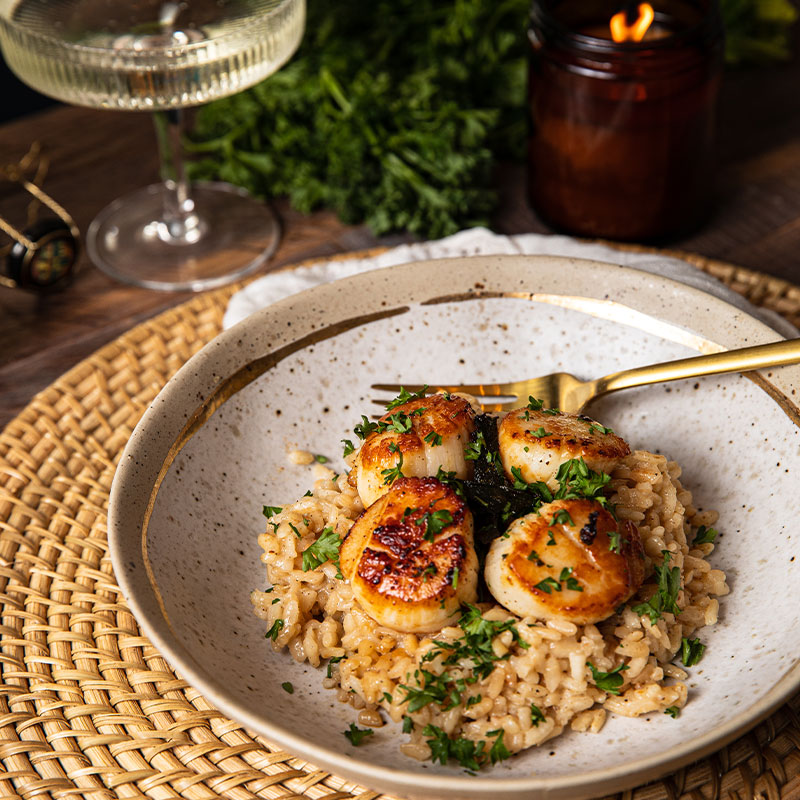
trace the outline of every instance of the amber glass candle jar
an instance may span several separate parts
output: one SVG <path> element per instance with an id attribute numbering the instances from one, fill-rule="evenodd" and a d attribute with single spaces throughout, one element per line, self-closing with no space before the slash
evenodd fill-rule
<path id="1" fill-rule="evenodd" d="M 653 3 L 653 21 L 643 40 L 618 42 L 611 39 L 610 20 L 616 14 L 641 8 L 603 0 L 533 0 L 529 31 L 531 49 L 529 80 L 530 133 L 528 145 L 529 197 L 538 214 L 554 228 L 583 236 L 646 241 L 667 239 L 695 228 L 707 214 L 712 198 L 715 104 L 722 72 L 723 32 L 717 4 L 711 0 L 670 0 Z"/>

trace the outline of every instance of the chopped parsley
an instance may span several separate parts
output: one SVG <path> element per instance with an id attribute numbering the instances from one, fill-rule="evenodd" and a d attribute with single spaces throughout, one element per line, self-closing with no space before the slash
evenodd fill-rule
<path id="1" fill-rule="evenodd" d="M 619 554 L 621 553 L 621 536 L 619 530 L 613 530 L 608 532 L 609 544 L 608 550 Z"/>
<path id="2" fill-rule="evenodd" d="M 589 428 L 589 434 L 596 432 L 603 434 L 613 434 L 613 430 L 600 424 L 595 422 L 591 422 Z"/>
<path id="3" fill-rule="evenodd" d="M 322 464 L 326 463 L 330 460 L 327 457 L 321 454 L 315 454 L 314 457 L 315 461 Z"/>
<path id="4" fill-rule="evenodd" d="M 266 518 L 270 518 L 275 515 L 282 511 L 282 507 L 264 505 L 262 508 L 262 513 Z"/>
<path id="5" fill-rule="evenodd" d="M 559 576 L 559 581 L 566 584 L 566 589 L 583 592 L 583 588 L 579 583 L 576 578 L 572 576 L 573 568 L 571 567 L 564 567 Z"/>
<path id="6" fill-rule="evenodd" d="M 389 422 L 378 423 L 383 429 L 399 433 L 408 433 L 412 428 L 413 423 L 409 415 L 402 412 L 398 412 L 389 417 Z"/>
<path id="7" fill-rule="evenodd" d="M 288 525 L 298 538 L 302 538 L 300 531 L 299 531 L 295 525 L 290 522 L 289 521 Z"/>
<path id="8" fill-rule="evenodd" d="M 552 432 L 546 431 L 544 427 L 540 426 L 537 430 L 533 431 L 528 431 L 533 437 L 539 439 L 548 436 L 552 435 Z"/>
<path id="9" fill-rule="evenodd" d="M 326 677 L 331 679 L 332 675 L 333 664 L 334 665 L 338 663 L 344 659 L 344 656 L 336 656 L 330 658 L 327 667 Z"/>
<path id="10" fill-rule="evenodd" d="M 442 445 L 442 436 L 434 431 L 430 431 L 424 438 L 423 440 L 432 446 L 438 446 Z"/>
<path id="11" fill-rule="evenodd" d="M 545 714 L 543 712 L 539 707 L 534 704 L 531 704 L 531 720 L 532 724 L 536 727 L 542 722 L 546 720 Z"/>
<path id="12" fill-rule="evenodd" d="M 653 625 L 661 618 L 663 612 L 668 612 L 677 615 L 681 610 L 677 604 L 677 597 L 680 590 L 680 571 L 677 566 L 669 568 L 671 553 L 663 549 L 664 563 L 660 566 L 655 566 L 655 571 L 658 578 L 658 589 L 649 600 L 633 607 L 633 611 L 637 614 L 648 616 Z"/>
<path id="13" fill-rule="evenodd" d="M 543 566 L 544 564 L 537 551 L 533 550 L 527 555 L 527 560 L 536 562 L 536 566 Z"/>
<path id="14" fill-rule="evenodd" d="M 719 532 L 713 528 L 702 525 L 697 530 L 696 535 L 692 543 L 694 545 L 709 543 L 714 543 Z"/>
<path id="15" fill-rule="evenodd" d="M 587 662 L 592 674 L 593 681 L 599 689 L 613 695 L 620 695 L 619 689 L 622 685 L 624 680 L 621 672 L 630 668 L 626 665 L 619 665 L 609 672 L 604 672 L 596 669 L 591 662 Z"/>
<path id="16" fill-rule="evenodd" d="M 347 439 L 342 439 L 341 441 L 344 445 L 342 456 L 346 457 L 353 453 L 355 449 L 353 444 L 351 440 Z"/>
<path id="17" fill-rule="evenodd" d="M 681 644 L 681 660 L 684 666 L 689 667 L 696 665 L 702 659 L 707 645 L 702 644 L 698 638 L 691 639 L 683 636 Z"/>
<path id="18" fill-rule="evenodd" d="M 452 587 L 455 591 L 457 589 L 460 571 L 458 567 L 454 567 L 452 577 Z"/>
<path id="19" fill-rule="evenodd" d="M 664 710 L 664 714 L 671 716 L 673 718 L 678 718 L 680 714 L 680 709 L 676 706 L 670 706 Z"/>
<path id="20" fill-rule="evenodd" d="M 441 509 L 434 511 L 427 511 L 416 520 L 416 524 L 425 528 L 425 532 L 423 538 L 427 541 L 434 541 L 435 536 L 439 534 L 442 530 L 453 522 L 453 515 L 448 509 Z"/>
<path id="21" fill-rule="evenodd" d="M 430 749 L 432 761 L 447 764 L 450 759 L 454 759 L 463 767 L 469 770 L 478 771 L 488 761 L 493 764 L 501 760 L 508 758 L 511 754 L 503 742 L 504 730 L 488 731 L 487 736 L 496 736 L 488 754 L 486 750 L 486 740 L 475 741 L 461 737 L 451 738 L 440 728 L 429 723 L 423 730 L 423 734 Z"/>
<path id="22" fill-rule="evenodd" d="M 408 716 L 404 716 L 403 719 L 402 729 L 403 733 L 408 733 L 412 732 L 413 728 L 413 722 L 412 718 Z"/>
<path id="23" fill-rule="evenodd" d="M 566 509 L 560 509 L 556 511 L 547 526 L 552 526 L 557 524 L 562 525 L 567 525 L 573 527 L 575 523 Z"/>
<path id="24" fill-rule="evenodd" d="M 398 460 L 394 467 L 388 468 L 381 470 L 381 473 L 384 477 L 383 484 L 388 485 L 403 476 L 402 470 L 403 462 L 403 454 L 395 442 L 391 442 L 388 448 L 390 452 L 398 454 Z"/>
<path id="25" fill-rule="evenodd" d="M 559 581 L 552 577 L 547 577 L 535 585 L 534 589 L 538 589 L 550 595 L 554 589 L 559 592 L 562 591 L 561 585 Z"/>
<path id="26" fill-rule="evenodd" d="M 281 685 L 282 689 L 289 694 L 293 694 L 294 692 L 294 688 L 292 683 L 287 681 L 288 682 L 283 682 Z"/>
<path id="27" fill-rule="evenodd" d="M 423 398 L 429 388 L 426 384 L 422 389 L 414 393 L 409 393 L 406 389 L 401 387 L 399 395 L 388 403 L 386 405 L 386 409 L 390 410 L 411 400 Z"/>
<path id="28" fill-rule="evenodd" d="M 341 544 L 341 540 L 338 534 L 330 527 L 326 527 L 317 540 L 302 553 L 302 568 L 304 572 L 315 569 L 328 561 L 332 561 L 337 567 L 338 571 L 336 577 L 342 579 L 341 571 L 339 563 L 339 551 Z"/>
<path id="29" fill-rule="evenodd" d="M 363 729 L 358 728 L 354 723 L 349 723 L 349 729 L 343 732 L 343 735 L 355 746 L 359 746 L 366 737 L 374 734 L 373 730 L 369 728 Z"/>
<path id="30" fill-rule="evenodd" d="M 265 638 L 275 641 L 279 635 L 285 624 L 285 621 L 282 619 L 276 619 L 265 635 Z"/>
<path id="31" fill-rule="evenodd" d="M 376 423 L 371 421 L 364 415 L 361 416 L 362 422 L 355 425 L 353 431 L 360 439 L 364 440 L 372 433 L 379 430 L 380 426 Z"/>
<path id="32" fill-rule="evenodd" d="M 526 408 L 535 411 L 539 411 L 543 409 L 544 404 L 543 400 L 529 396 L 528 401 Z"/>

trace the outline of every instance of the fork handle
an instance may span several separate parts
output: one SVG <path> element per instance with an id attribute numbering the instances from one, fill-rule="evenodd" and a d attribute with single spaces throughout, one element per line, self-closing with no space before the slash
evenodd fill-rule
<path id="1" fill-rule="evenodd" d="M 779 366 L 800 362 L 800 338 L 688 358 L 620 371 L 597 380 L 597 393 L 602 394 L 622 389 L 655 383 L 729 372 L 746 372 L 761 368 Z"/>

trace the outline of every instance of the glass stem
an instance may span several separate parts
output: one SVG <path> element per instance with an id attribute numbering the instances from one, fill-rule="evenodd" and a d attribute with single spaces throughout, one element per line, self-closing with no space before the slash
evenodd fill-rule
<path id="1" fill-rule="evenodd" d="M 170 109 L 163 111 L 156 111 L 153 115 L 160 158 L 160 174 L 166 188 L 162 219 L 154 222 L 151 227 L 153 232 L 164 242 L 179 244 L 195 244 L 203 234 L 201 222 L 195 211 L 185 170 L 182 142 L 183 130 L 183 112 L 179 109 Z"/>

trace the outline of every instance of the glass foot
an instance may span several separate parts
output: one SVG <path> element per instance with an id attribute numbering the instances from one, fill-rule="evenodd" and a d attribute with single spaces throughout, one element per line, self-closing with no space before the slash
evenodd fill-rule
<path id="1" fill-rule="evenodd" d="M 239 279 L 255 271 L 276 249 L 280 236 L 279 222 L 272 210 L 241 189 L 225 183 L 199 183 L 191 185 L 191 213 L 180 222 L 171 224 L 163 221 L 165 203 L 174 190 L 163 183 L 149 186 L 115 200 L 99 213 L 88 228 L 86 239 L 87 253 L 97 267 L 116 280 L 150 289 L 200 291 L 215 288 Z"/>

